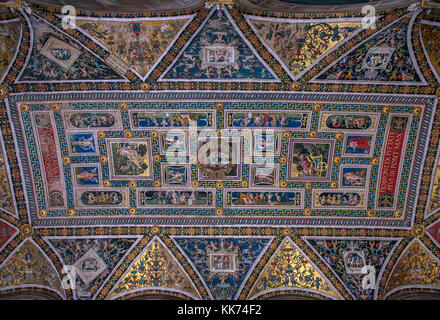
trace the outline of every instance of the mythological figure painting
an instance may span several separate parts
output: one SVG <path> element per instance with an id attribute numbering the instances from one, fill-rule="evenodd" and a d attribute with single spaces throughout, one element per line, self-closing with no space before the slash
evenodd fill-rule
<path id="1" fill-rule="evenodd" d="M 85 133 L 87 134 L 71 134 L 69 135 L 71 150 L 73 154 L 95 154 L 97 151 L 97 146 L 95 140 L 95 138 L 93 134 Z"/>
<path id="2" fill-rule="evenodd" d="M 139 192 L 140 199 L 140 205 L 144 207 L 158 206 L 161 207 L 173 207 L 177 208 L 182 207 L 205 206 L 210 206 L 213 202 L 213 193 L 206 191 L 178 190 L 159 191 L 151 190 L 143 190 Z"/>
<path id="3" fill-rule="evenodd" d="M 368 179 L 367 174 L 368 176 L 368 168 L 360 166 L 352 166 L 348 167 L 343 167 L 341 173 L 342 177 L 341 178 L 341 187 L 362 187 L 362 188 L 367 186 Z"/>
<path id="4" fill-rule="evenodd" d="M 151 174 L 151 167 L 149 156 L 149 145 L 145 142 L 113 142 L 111 145 L 112 157 L 113 161 L 112 166 L 113 167 L 115 176 L 144 176 L 149 177 Z"/>

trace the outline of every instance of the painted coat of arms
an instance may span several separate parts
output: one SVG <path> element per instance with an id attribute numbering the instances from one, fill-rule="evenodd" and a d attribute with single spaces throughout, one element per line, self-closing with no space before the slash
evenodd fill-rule
<path id="1" fill-rule="evenodd" d="M 292 140 L 290 141 L 289 152 L 289 180 L 301 180 L 305 181 L 320 180 L 325 180 L 329 179 L 329 173 L 331 172 L 333 148 L 333 143 L 327 140 L 320 141 L 319 143 L 311 140 Z"/>

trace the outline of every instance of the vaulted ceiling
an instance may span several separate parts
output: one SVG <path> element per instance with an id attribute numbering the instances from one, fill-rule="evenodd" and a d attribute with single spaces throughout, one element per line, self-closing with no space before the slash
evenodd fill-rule
<path id="1" fill-rule="evenodd" d="M 242 0 L 232 5 L 184 1 L 68 1 L 76 10 L 70 26 L 61 10 L 65 1 L 34 1 L 17 6 L 6 0 L 0 16 L 0 298 L 23 297 L 65 299 L 130 299 L 166 297 L 173 299 L 310 299 L 363 300 L 404 299 L 440 296 L 440 110 L 437 103 L 440 96 L 440 20 L 436 0 L 425 0 L 421 6 L 413 1 L 321 1 L 316 5 L 307 0 L 276 1 Z M 376 19 L 366 29 L 365 4 L 374 5 Z"/>

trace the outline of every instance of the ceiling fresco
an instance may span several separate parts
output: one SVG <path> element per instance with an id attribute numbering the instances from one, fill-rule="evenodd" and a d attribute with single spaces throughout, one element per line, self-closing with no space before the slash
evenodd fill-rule
<path id="1" fill-rule="evenodd" d="M 440 110 L 437 103 L 440 98 L 440 20 L 435 10 L 418 5 L 395 5 L 390 0 L 388 8 L 378 7 L 376 29 L 363 28 L 364 15 L 361 11 L 275 12 L 234 5 L 212 4 L 174 8 L 163 11 L 79 11 L 70 28 L 65 28 L 60 8 L 27 4 L 2 11 L 0 22 L 0 299 L 18 294 L 40 295 L 69 300 L 138 299 L 146 296 L 201 300 L 245 300 L 295 297 L 330 300 L 380 300 L 425 296 L 438 297 L 440 293 Z"/>

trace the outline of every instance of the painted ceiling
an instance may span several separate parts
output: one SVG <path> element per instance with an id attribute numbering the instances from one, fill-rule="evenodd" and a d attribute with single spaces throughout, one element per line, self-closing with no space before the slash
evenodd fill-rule
<path id="1" fill-rule="evenodd" d="M 5 10 L 0 17 L 0 298 L 26 293 L 39 294 L 58 299 L 129 299 L 147 295 L 186 299 L 262 299 L 293 296 L 312 299 L 363 300 L 396 299 L 409 296 L 440 295 L 440 110 L 437 103 L 440 96 L 440 20 L 435 10 L 416 5 L 394 6 L 377 12 L 376 28 L 364 29 L 362 12 L 288 13 L 249 9 L 227 5 L 203 5 L 192 9 L 129 13 L 77 11 L 74 28 L 65 28 L 60 9 L 25 4 Z"/>

